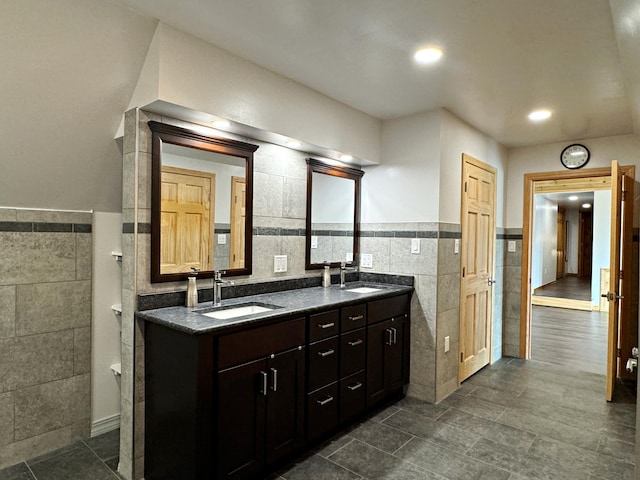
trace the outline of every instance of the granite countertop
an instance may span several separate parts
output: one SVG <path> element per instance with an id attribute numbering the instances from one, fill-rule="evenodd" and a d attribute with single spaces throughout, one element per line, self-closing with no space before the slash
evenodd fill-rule
<path id="1" fill-rule="evenodd" d="M 137 312 L 135 317 L 194 335 L 228 330 L 287 316 L 312 313 L 332 307 L 338 307 L 370 301 L 413 291 L 413 286 L 355 282 L 343 288 L 333 284 L 330 288 L 316 287 L 298 289 L 266 294 L 255 295 L 223 300 L 221 306 L 214 308 L 210 302 L 200 303 L 195 309 L 182 306 L 168 307 Z M 246 304 L 263 304 L 281 307 L 264 312 L 228 319 L 215 319 L 202 314 L 209 312 Z M 363 286 L 379 289 L 375 292 L 365 293 L 350 292 L 347 290 Z"/>

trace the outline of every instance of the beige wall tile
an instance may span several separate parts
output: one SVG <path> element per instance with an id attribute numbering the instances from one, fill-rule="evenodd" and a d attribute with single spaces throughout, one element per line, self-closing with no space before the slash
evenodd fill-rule
<path id="1" fill-rule="evenodd" d="M 151 208 L 151 170 L 152 162 L 150 153 L 146 153 L 140 152 L 138 155 L 138 207 L 144 209 Z"/>
<path id="2" fill-rule="evenodd" d="M 283 216 L 289 218 L 295 218 L 302 219 L 306 218 L 306 182 L 307 181 L 289 178 L 284 178 L 283 191 Z"/>
<path id="3" fill-rule="evenodd" d="M 14 338 L 0 341 L 0 390 L 14 390 L 56 380 L 70 376 L 73 372 L 73 330 L 62 331 Z"/>
<path id="4" fill-rule="evenodd" d="M 47 283 L 28 285 L 19 285 L 17 289 L 17 307 L 16 334 L 20 336 L 78 327 L 89 326 L 91 321 L 91 282 L 86 280 L 69 282 Z"/>
<path id="5" fill-rule="evenodd" d="M 14 442 L 14 392 L 8 392 L 0 395 L 0 447 L 8 444 Z"/>
<path id="6" fill-rule="evenodd" d="M 91 224 L 93 219 L 93 214 L 90 212 L 73 212 L 59 211 L 37 210 L 17 210 L 17 221 L 24 222 L 64 223 L 68 223 Z"/>
<path id="7" fill-rule="evenodd" d="M 373 269 L 363 269 L 363 271 L 388 272 L 390 271 L 390 260 L 391 238 L 387 237 L 360 237 L 360 253 L 371 254 L 373 257 Z"/>
<path id="8" fill-rule="evenodd" d="M 257 279 L 270 278 L 274 276 L 273 271 L 273 256 L 276 255 L 282 254 L 282 237 L 278 236 L 254 236 L 253 241 L 253 270 L 252 279 Z"/>
<path id="9" fill-rule="evenodd" d="M 0 208 L 0 221 L 5 222 L 12 222 L 17 221 L 17 211 L 16 209 L 6 208 Z"/>
<path id="10" fill-rule="evenodd" d="M 454 248 L 455 240 L 453 239 L 447 238 L 438 240 L 438 275 L 447 274 L 460 274 L 461 268 L 461 254 L 454 254 Z"/>
<path id="11" fill-rule="evenodd" d="M 126 153 L 123 156 L 123 176 L 122 199 L 122 203 L 123 209 L 131 209 L 135 207 L 135 198 L 136 186 L 135 182 L 136 162 L 136 157 L 135 153 Z M 125 142 L 127 138 L 125 135 Z"/>
<path id="12" fill-rule="evenodd" d="M 292 276 L 290 275 L 301 276 L 305 274 L 305 237 L 299 236 L 286 236 L 282 238 L 282 254 L 287 255 L 288 269 L 285 275 Z"/>
<path id="13" fill-rule="evenodd" d="M 16 287 L 12 285 L 13 286 L 4 286 L 0 287 L 0 339 L 11 337 L 15 335 L 16 298 Z"/>
<path id="14" fill-rule="evenodd" d="M 18 390 L 15 394 L 15 434 L 16 440 L 21 440 L 75 424 L 85 423 L 90 424 L 90 375 L 86 374 Z"/>
<path id="15" fill-rule="evenodd" d="M 446 311 L 459 306 L 460 298 L 460 275 L 456 273 L 454 274 L 450 274 L 438 275 L 438 286 L 437 309 L 438 312 Z"/>
<path id="16" fill-rule="evenodd" d="M 284 178 L 279 176 L 271 175 L 260 173 L 254 173 L 254 198 L 253 211 L 254 216 L 283 217 L 283 200 Z"/>
<path id="17" fill-rule="evenodd" d="M 0 284 L 5 285 L 22 284 L 40 282 L 44 279 L 54 282 L 75 279 L 76 261 L 76 245 L 74 233 L 32 233 L 0 232 L 0 250 L 3 256 L 0 266 Z"/>
<path id="18" fill-rule="evenodd" d="M 77 375 L 91 372 L 91 327 L 75 328 L 74 331 L 74 374 Z"/>
<path id="19" fill-rule="evenodd" d="M 143 402 L 145 398 L 145 345 L 137 345 L 135 348 L 135 368 L 134 377 L 135 375 L 134 394 L 135 402 Z"/>
<path id="20" fill-rule="evenodd" d="M 76 233 L 76 280 L 88 280 L 92 278 L 92 267 L 93 245 L 93 235 L 90 233 Z"/>
<path id="21" fill-rule="evenodd" d="M 434 275 L 437 271 L 437 240 L 421 238 L 421 242 L 420 254 L 411 254 L 411 239 L 407 238 L 390 238 L 390 272 L 404 274 L 419 274 Z"/>
<path id="22" fill-rule="evenodd" d="M 136 147 L 137 127 L 138 117 L 138 113 L 137 109 L 131 109 L 125 113 L 124 129 L 123 148 L 123 155 L 129 154 L 135 151 Z"/>

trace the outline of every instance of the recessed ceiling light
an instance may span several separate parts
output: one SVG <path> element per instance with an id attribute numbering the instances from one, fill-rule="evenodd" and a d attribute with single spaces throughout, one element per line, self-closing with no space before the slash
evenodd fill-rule
<path id="1" fill-rule="evenodd" d="M 211 123 L 214 128 L 221 129 L 228 129 L 231 125 L 229 121 L 220 119 L 222 120 L 216 120 L 212 122 Z"/>
<path id="2" fill-rule="evenodd" d="M 583 203 L 585 204 L 582 204 L 582 207 L 586 209 L 591 208 L 591 204 L 587 203 Z"/>
<path id="3" fill-rule="evenodd" d="M 294 140 L 288 140 L 287 142 L 286 140 L 286 145 L 291 148 L 299 148 L 303 145 L 302 144 L 300 141 Z"/>
<path id="4" fill-rule="evenodd" d="M 576 195 L 572 195 L 567 198 L 571 201 L 575 201 L 578 200 L 578 196 Z"/>
<path id="5" fill-rule="evenodd" d="M 536 122 L 542 121 L 547 119 L 551 117 L 552 113 L 550 110 L 535 110 L 537 111 L 532 111 L 528 116 L 529 120 Z"/>
<path id="6" fill-rule="evenodd" d="M 434 63 L 440 60 L 443 55 L 443 49 L 436 47 L 429 47 L 427 48 L 421 49 L 415 52 L 414 56 L 414 60 L 418 63 L 423 64 L 429 64 Z"/>
<path id="7" fill-rule="evenodd" d="M 340 160 L 343 161 L 347 162 L 353 160 L 353 156 L 348 154 L 343 154 L 342 156 L 341 154 Z"/>

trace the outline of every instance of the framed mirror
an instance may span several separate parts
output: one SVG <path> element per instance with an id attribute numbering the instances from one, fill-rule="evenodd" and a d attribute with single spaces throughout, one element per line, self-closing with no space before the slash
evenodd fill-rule
<path id="1" fill-rule="evenodd" d="M 354 168 L 330 165 L 309 157 L 307 161 L 307 204 L 306 227 L 306 269 L 316 269 L 328 264 L 334 267 L 339 266 L 341 262 L 358 261 L 359 243 L 360 196 L 360 181 L 365 172 Z"/>
<path id="2" fill-rule="evenodd" d="M 186 279 L 192 268 L 200 269 L 199 278 L 212 278 L 214 271 L 225 271 L 227 276 L 252 274 L 252 260 L 253 154 L 259 146 L 225 138 L 209 137 L 187 129 L 152 121 L 148 123 L 152 133 L 151 282 L 176 281 Z"/>

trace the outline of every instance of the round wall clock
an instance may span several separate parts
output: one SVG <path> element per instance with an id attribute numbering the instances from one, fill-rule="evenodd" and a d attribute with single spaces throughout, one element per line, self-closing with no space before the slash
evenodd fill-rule
<path id="1" fill-rule="evenodd" d="M 573 144 L 564 148 L 560 156 L 560 160 L 563 166 L 569 169 L 577 169 L 582 167 L 589 161 L 590 153 L 587 147 L 581 144 Z"/>

